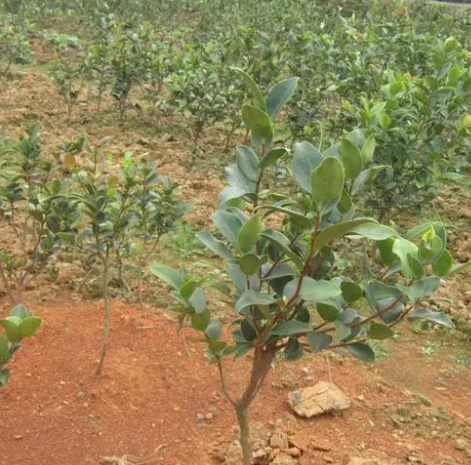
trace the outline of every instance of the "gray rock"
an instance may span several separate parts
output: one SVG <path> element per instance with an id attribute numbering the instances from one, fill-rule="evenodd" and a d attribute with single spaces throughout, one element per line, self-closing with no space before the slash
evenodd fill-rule
<path id="1" fill-rule="evenodd" d="M 345 394 L 335 385 L 331 383 L 321 381 L 314 386 L 290 392 L 288 395 L 288 402 L 290 406 L 298 416 L 309 418 L 321 415 L 325 413 L 342 411 L 348 409 L 351 404 L 349 397 Z"/>
<path id="2" fill-rule="evenodd" d="M 299 463 L 296 459 L 289 455 L 284 453 L 279 453 L 276 457 L 272 463 L 271 461 L 271 465 L 296 465 Z"/>

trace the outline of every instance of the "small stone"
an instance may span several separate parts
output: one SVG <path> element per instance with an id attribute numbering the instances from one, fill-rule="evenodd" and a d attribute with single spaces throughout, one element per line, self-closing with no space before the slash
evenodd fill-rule
<path id="1" fill-rule="evenodd" d="M 84 399 L 86 395 L 86 393 L 82 391 L 80 391 L 78 392 L 76 397 L 78 401 L 80 401 Z"/>
<path id="2" fill-rule="evenodd" d="M 212 420 L 214 415 L 210 412 L 208 414 L 207 412 L 204 416 L 204 419 L 207 420 Z"/>
<path id="3" fill-rule="evenodd" d="M 196 421 L 199 422 L 203 422 L 205 418 L 205 415 L 201 413 L 197 413 L 196 417 Z"/>
<path id="4" fill-rule="evenodd" d="M 334 463 L 333 457 L 332 459 L 330 456 L 323 456 L 323 460 L 327 463 L 331 463 L 330 464 Z"/>
<path id="5" fill-rule="evenodd" d="M 24 437 L 22 435 L 15 435 L 15 440 L 20 440 Z"/>
<path id="6" fill-rule="evenodd" d="M 271 464 L 272 465 L 297 465 L 297 460 L 290 456 L 290 455 L 283 453 L 278 454 L 275 459 Z"/>
<path id="7" fill-rule="evenodd" d="M 455 449 L 456 449 L 459 451 L 464 451 L 467 449 L 468 445 L 467 441 L 466 440 L 462 438 L 459 438 L 455 440 L 454 445 Z"/>
<path id="8" fill-rule="evenodd" d="M 294 447 L 292 447 L 288 449 L 284 452 L 292 457 L 300 457 L 301 453 L 301 452 L 298 448 Z"/>
<path id="9" fill-rule="evenodd" d="M 288 403 L 297 415 L 308 418 L 318 416 L 325 413 L 342 411 L 349 408 L 351 404 L 349 397 L 342 392 L 336 385 L 326 382 L 318 382 L 315 386 L 293 391 L 288 394 Z"/>
<path id="10" fill-rule="evenodd" d="M 285 431 L 284 431 L 280 429 L 276 429 L 273 433 L 270 439 L 270 445 L 271 447 L 276 449 L 277 448 L 283 451 L 284 450 L 289 448 L 288 437 L 288 436 Z"/>

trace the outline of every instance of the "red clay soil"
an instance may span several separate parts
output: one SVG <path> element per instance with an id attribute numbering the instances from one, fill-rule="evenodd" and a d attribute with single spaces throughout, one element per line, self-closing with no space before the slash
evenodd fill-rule
<path id="1" fill-rule="evenodd" d="M 173 322 L 154 314 L 142 315 L 136 310 L 118 301 L 113 301 L 113 319 L 110 349 L 101 378 L 93 375 L 100 347 L 102 314 L 99 302 L 76 303 L 71 300 L 33 307 L 45 322 L 37 337 L 26 341 L 11 365 L 13 378 L 0 392 L 0 465 L 75 465 L 98 464 L 100 456 L 145 455 L 162 446 L 155 463 L 170 465 L 213 465 L 212 453 L 217 444 L 233 438 L 235 419 L 230 406 L 221 394 L 215 366 L 207 365 L 199 345 L 191 345 L 191 358 L 186 355 Z M 339 416 L 327 416 L 315 421 L 298 420 L 291 415 L 286 404 L 287 388 L 280 387 L 281 383 L 305 386 L 327 378 L 326 362 L 322 357 L 309 357 L 292 364 L 279 363 L 251 411 L 252 418 L 267 424 L 281 417 L 300 442 L 306 443 L 306 451 L 300 461 L 301 465 L 331 463 L 343 465 L 352 457 L 366 450 L 376 450 L 405 461 L 412 451 L 428 465 L 447 463 L 460 464 L 470 463 L 468 458 L 454 447 L 453 427 L 462 428 L 461 422 L 471 417 L 471 382 L 469 370 L 456 370 L 456 377 L 446 388 L 436 389 L 439 370 L 452 366 L 448 356 L 424 358 L 418 346 L 408 341 L 402 347 L 393 341 L 393 351 L 399 352 L 399 359 L 392 356 L 377 365 L 368 367 L 348 358 L 332 363 L 333 381 L 353 399 L 353 407 Z M 422 418 L 423 428 L 405 424 L 397 430 L 390 420 L 398 405 L 407 405 Z M 246 378 L 248 364 L 248 360 L 228 367 L 228 380 L 233 389 L 241 389 Z M 441 429 L 439 419 L 427 422 L 438 405 L 454 418 Z M 433 407 L 425 406 L 401 384 L 433 400 Z M 196 415 L 214 412 L 211 420 L 198 421 Z"/>

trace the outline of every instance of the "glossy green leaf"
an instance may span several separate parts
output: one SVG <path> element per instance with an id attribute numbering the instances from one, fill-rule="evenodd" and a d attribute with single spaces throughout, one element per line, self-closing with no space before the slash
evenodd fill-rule
<path id="1" fill-rule="evenodd" d="M 194 329 L 202 331 L 206 330 L 206 329 L 210 323 L 210 310 L 206 310 L 201 313 L 198 313 L 191 315 L 191 325 Z"/>
<path id="2" fill-rule="evenodd" d="M 323 303 L 317 303 L 316 308 L 317 311 L 319 315 L 324 321 L 328 322 L 332 322 L 336 321 L 338 312 L 339 312 L 339 309 L 332 305 L 327 304 Z"/>
<path id="3" fill-rule="evenodd" d="M 304 356 L 304 350 L 298 339 L 299 338 L 294 337 L 289 338 L 285 349 L 283 353 L 287 360 L 294 361 L 298 360 Z"/>
<path id="4" fill-rule="evenodd" d="M 248 341 L 254 341 L 257 337 L 257 333 L 250 323 L 245 319 L 243 320 L 242 320 L 240 325 L 241 333 L 245 340 Z"/>
<path id="5" fill-rule="evenodd" d="M 270 117 L 263 111 L 257 107 L 250 105 L 244 105 L 242 112 L 242 117 L 246 125 L 252 132 L 256 136 L 260 137 L 261 139 L 265 139 L 272 135 L 273 131 L 273 126 Z"/>
<path id="6" fill-rule="evenodd" d="M 319 211 L 328 203 L 341 196 L 345 181 L 345 176 L 343 167 L 339 160 L 333 157 L 329 157 L 324 159 L 316 169 L 311 173 L 311 192 L 313 200 L 316 204 Z"/>
<path id="7" fill-rule="evenodd" d="M 317 281 L 309 277 L 304 277 L 299 294 L 300 298 L 309 302 L 322 302 L 338 296 L 342 293 L 340 287 L 332 282 L 323 280 Z M 284 292 L 284 296 L 286 300 L 291 299 L 295 292 L 298 284 L 298 279 L 291 281 L 286 285 Z"/>
<path id="8" fill-rule="evenodd" d="M 347 347 L 351 354 L 355 357 L 363 361 L 368 362 L 375 362 L 375 355 L 373 349 L 369 345 L 362 343 L 356 343 L 350 345 Z"/>
<path id="9" fill-rule="evenodd" d="M 292 77 L 277 84 L 269 93 L 267 99 L 267 111 L 272 120 L 276 117 L 279 112 L 290 98 L 291 98 L 296 88 L 299 78 L 295 77 Z"/>
<path id="10" fill-rule="evenodd" d="M 363 219 L 358 219 L 341 223 L 336 224 L 327 228 L 318 234 L 315 245 L 315 253 L 320 250 L 327 245 L 336 240 L 346 235 L 355 231 L 358 226 L 365 224 L 376 224 L 374 220 L 366 218 L 361 218 Z"/>
<path id="11" fill-rule="evenodd" d="M 212 319 L 206 328 L 205 333 L 207 336 L 211 341 L 215 341 L 219 339 L 222 335 L 222 324 L 220 319 Z"/>
<path id="12" fill-rule="evenodd" d="M 358 284 L 353 282 L 347 281 L 342 281 L 340 286 L 343 299 L 348 303 L 352 303 L 360 299 L 363 295 L 363 288 Z"/>
<path id="13" fill-rule="evenodd" d="M 373 160 L 375 150 L 376 146 L 376 142 L 374 136 L 372 135 L 366 140 L 361 150 L 361 154 L 363 163 L 363 166 L 365 166 Z"/>
<path id="14" fill-rule="evenodd" d="M 236 215 L 232 213 L 225 211 L 220 210 L 212 215 L 212 220 L 216 225 L 219 231 L 237 250 L 239 250 L 238 235 L 241 228 L 243 224 L 240 218 Z"/>
<path id="15" fill-rule="evenodd" d="M 276 147 L 267 152 L 260 161 L 259 165 L 260 169 L 265 169 L 271 166 L 274 166 L 277 162 L 279 160 L 285 156 L 288 152 L 285 148 L 282 148 Z"/>
<path id="16" fill-rule="evenodd" d="M 358 177 L 362 169 L 362 157 L 359 149 L 353 142 L 348 139 L 343 138 L 340 143 L 338 149 L 342 159 L 345 171 L 345 177 L 349 180 L 353 180 Z"/>
<path id="17" fill-rule="evenodd" d="M 292 170 L 298 185 L 306 191 L 311 193 L 311 174 L 322 161 L 324 158 L 322 154 L 310 143 L 305 141 L 296 145 L 296 146 L 293 158 Z"/>
<path id="18" fill-rule="evenodd" d="M 237 75 L 243 79 L 251 92 L 253 96 L 254 100 L 254 104 L 263 111 L 266 111 L 265 99 L 260 89 L 256 83 L 250 75 L 241 69 L 237 68 L 231 68 Z"/>
<path id="19" fill-rule="evenodd" d="M 244 146 L 238 146 L 236 150 L 236 156 L 237 166 L 244 177 L 253 182 L 256 182 L 261 172 L 259 164 L 259 160 L 257 155 L 250 147 Z"/>
<path id="20" fill-rule="evenodd" d="M 421 308 L 419 309 L 413 309 L 408 315 L 409 318 L 417 318 L 424 319 L 443 326 L 453 329 L 456 327 L 450 317 L 444 313 L 436 312 L 430 310 L 425 308 Z"/>
<path id="21" fill-rule="evenodd" d="M 252 250 L 259 239 L 260 234 L 263 229 L 263 225 L 260 216 L 256 215 L 248 220 L 242 227 L 239 232 L 237 240 L 240 250 L 245 253 L 249 252 Z"/>
<path id="22" fill-rule="evenodd" d="M 30 317 L 23 320 L 22 321 L 19 326 L 20 331 L 21 335 L 21 338 L 25 338 L 30 336 L 34 334 L 38 329 L 41 325 L 42 321 L 40 318 L 34 317 Z"/>
<path id="23" fill-rule="evenodd" d="M 8 381 L 10 377 L 10 370 L 8 369 L 0 369 L 0 386 L 5 386 Z"/>
<path id="24" fill-rule="evenodd" d="M 1 326 L 5 329 L 6 335 L 9 341 L 13 342 L 17 342 L 21 340 L 21 332 L 18 324 L 8 319 L 1 319 L 0 322 L 0 326 Z"/>
<path id="25" fill-rule="evenodd" d="M 323 333 L 309 333 L 307 336 L 307 340 L 310 345 L 311 349 L 313 353 L 319 352 L 329 347 L 333 339 L 331 335 Z"/>
<path id="26" fill-rule="evenodd" d="M 453 258 L 451 254 L 448 250 L 444 250 L 440 257 L 432 263 L 432 268 L 435 274 L 440 277 L 444 277 L 448 275 L 452 271 L 453 263 Z"/>
<path id="27" fill-rule="evenodd" d="M 196 234 L 195 236 L 209 249 L 214 253 L 221 257 L 221 258 L 228 259 L 232 258 L 229 248 L 221 241 L 217 240 L 210 232 L 204 231 Z"/>
<path id="28" fill-rule="evenodd" d="M 368 337 L 371 339 L 379 340 L 383 340 L 391 337 L 395 334 L 394 333 L 388 326 L 372 321 L 369 328 L 368 333 Z"/>
<path id="29" fill-rule="evenodd" d="M 235 306 L 235 310 L 239 313 L 246 308 L 253 305 L 260 305 L 267 306 L 275 302 L 275 299 L 271 295 L 264 293 L 259 292 L 252 290 L 246 290 L 237 301 Z"/>
<path id="30" fill-rule="evenodd" d="M 23 319 L 27 318 L 31 316 L 32 316 L 27 310 L 24 305 L 20 304 L 14 307 L 10 312 L 10 316 L 19 317 L 17 318 Z"/>
<path id="31" fill-rule="evenodd" d="M 206 300 L 204 292 L 202 288 L 197 287 L 189 299 L 189 302 L 197 314 L 203 313 L 206 308 Z"/>
<path id="32" fill-rule="evenodd" d="M 345 214 L 349 212 L 351 210 L 352 206 L 353 205 L 350 197 L 346 189 L 343 189 L 342 194 L 338 203 L 337 206 L 338 209 L 341 214 Z"/>
<path id="33" fill-rule="evenodd" d="M 156 276 L 164 281 L 171 286 L 176 289 L 180 289 L 183 284 L 183 279 L 179 272 L 173 268 L 162 265 L 157 264 L 153 264 L 150 268 L 152 273 Z"/>
<path id="34" fill-rule="evenodd" d="M 290 336 L 294 335 L 307 333 L 311 331 L 311 327 L 307 324 L 297 320 L 289 320 L 291 321 L 282 322 L 275 326 L 271 333 L 273 336 L 277 336 L 281 337 Z"/>
<path id="35" fill-rule="evenodd" d="M 250 276 L 256 274 L 260 268 L 261 264 L 259 257 L 255 254 L 249 253 L 240 258 L 239 265 L 241 270 L 245 275 Z"/>
<path id="36" fill-rule="evenodd" d="M 0 360 L 1 360 L 6 357 L 6 356 L 9 352 L 9 345 L 7 340 L 0 334 Z"/>

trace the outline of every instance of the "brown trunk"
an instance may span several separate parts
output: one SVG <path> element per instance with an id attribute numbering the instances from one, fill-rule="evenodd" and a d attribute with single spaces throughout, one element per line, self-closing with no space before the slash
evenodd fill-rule
<path id="1" fill-rule="evenodd" d="M 108 294 L 108 284 L 109 264 L 108 253 L 104 263 L 103 286 L 104 310 L 104 324 L 103 343 L 98 366 L 95 373 L 97 376 L 101 374 L 104 362 L 107 352 L 109 344 L 110 320 L 110 314 Z"/>

